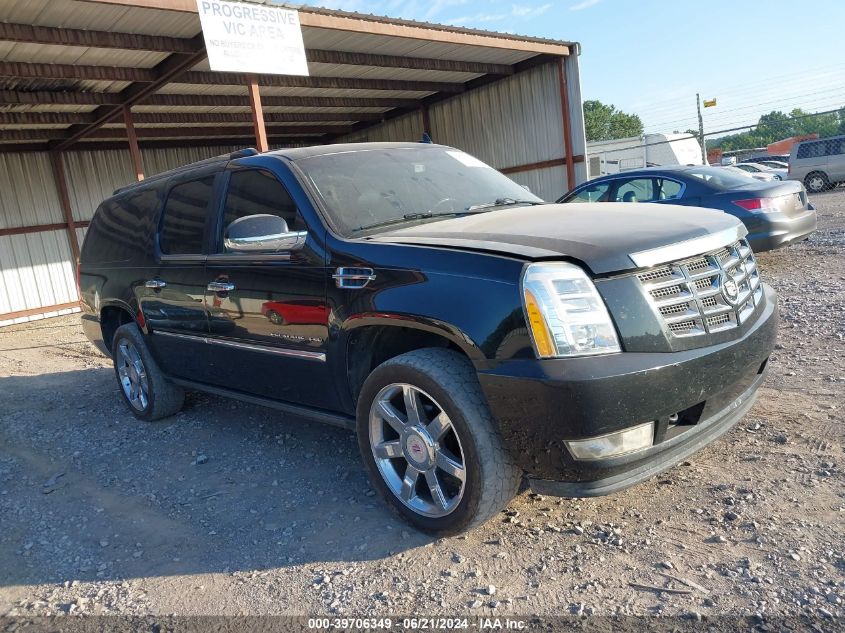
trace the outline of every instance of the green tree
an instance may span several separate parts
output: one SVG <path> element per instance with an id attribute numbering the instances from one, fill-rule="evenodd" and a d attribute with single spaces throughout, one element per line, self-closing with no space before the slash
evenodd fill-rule
<path id="1" fill-rule="evenodd" d="M 786 114 L 779 111 L 773 111 L 761 116 L 756 127 L 746 132 L 726 136 L 708 141 L 709 147 L 718 147 L 725 151 L 762 147 L 779 140 L 798 135 L 818 134 L 822 138 L 845 133 L 845 106 L 837 112 L 819 115 L 805 112 L 797 108 Z"/>
<path id="2" fill-rule="evenodd" d="M 642 135 L 643 131 L 643 123 L 636 114 L 629 114 L 616 109 L 614 105 L 607 105 L 595 100 L 587 100 L 583 104 L 586 134 L 587 141 L 597 141 L 612 140 Z"/>

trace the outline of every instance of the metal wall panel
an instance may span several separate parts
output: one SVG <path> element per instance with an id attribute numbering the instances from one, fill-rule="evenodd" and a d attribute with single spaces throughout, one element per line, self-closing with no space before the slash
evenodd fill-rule
<path id="1" fill-rule="evenodd" d="M 509 177 L 516 182 L 522 185 L 528 186 L 532 193 L 547 201 L 552 202 L 561 197 L 567 190 L 565 185 L 566 179 L 566 169 L 564 165 L 553 167 L 510 174 Z"/>
<path id="2" fill-rule="evenodd" d="M 567 98 L 569 103 L 572 140 L 572 149 L 573 155 L 580 155 L 586 157 L 582 163 L 575 163 L 575 182 L 570 188 L 583 183 L 589 179 L 587 161 L 586 163 L 587 147 L 585 133 L 585 124 L 583 116 L 580 71 L 579 61 L 580 51 L 580 44 L 576 44 L 572 54 L 565 59 L 565 68 L 567 80 Z"/>
<path id="3" fill-rule="evenodd" d="M 113 194 L 114 190 L 134 181 L 134 173 L 128 150 L 109 150 L 105 151 L 74 151 L 64 153 L 65 173 L 74 220 L 78 221 L 91 220 L 94 212 L 101 202 Z"/>
<path id="4" fill-rule="evenodd" d="M 194 147 L 151 149 L 141 151 L 144 168 L 147 175 L 151 176 L 171 169 L 226 153 L 230 153 L 244 148 L 240 146 L 224 145 L 212 147 Z M 129 154 L 125 152 L 125 160 L 129 161 Z"/>
<path id="5" fill-rule="evenodd" d="M 67 231 L 60 230 L 0 237 L 0 325 L 38 319 L 41 315 L 4 319 L 3 314 L 41 308 L 46 307 L 78 301 L 73 260 Z M 19 154 L 0 154 L 0 228 L 64 223 L 64 219 L 49 159 L 48 153 L 23 153 Z M 134 181 L 134 174 L 129 153 L 125 150 L 68 152 L 64 154 L 66 177 L 74 219 L 78 221 L 90 220 L 97 206 L 116 189 Z M 149 176 L 182 165 L 239 149 L 231 146 L 154 149 L 142 151 L 145 170 Z M 83 242 L 86 228 L 77 228 L 76 234 L 79 244 Z"/>
<path id="6" fill-rule="evenodd" d="M 564 155 L 563 124 L 558 73 L 556 64 L 546 64 L 433 105 L 430 110 L 433 142 L 459 147 L 496 168 L 501 168 L 534 163 L 559 158 Z"/>
<path id="7" fill-rule="evenodd" d="M 418 111 L 393 119 L 367 129 L 342 136 L 337 140 L 341 143 L 350 142 L 415 142 L 421 140 L 423 131 L 422 117 Z"/>
<path id="8" fill-rule="evenodd" d="M 74 219 L 78 221 L 91 219 L 97 207 L 105 199 L 111 196 L 115 190 L 134 182 L 134 170 L 128 150 L 109 150 L 105 151 L 72 151 L 65 154 L 67 179 Z M 145 174 L 151 176 L 187 164 L 222 154 L 235 151 L 241 147 L 221 145 L 216 147 L 196 147 L 145 149 L 141 151 Z"/>
<path id="9" fill-rule="evenodd" d="M 72 302 L 78 300 L 71 252 L 66 231 L 61 230 L 0 237 L 0 314 Z"/>
<path id="10" fill-rule="evenodd" d="M 63 217 L 48 155 L 43 153 L 24 153 L 20 154 L 0 154 L 0 228 L 10 228 L 43 224 L 53 224 L 63 222 Z"/>
<path id="11" fill-rule="evenodd" d="M 564 157 L 563 124 L 558 66 L 555 61 L 432 105 L 429 112 L 433 142 L 460 148 L 494 167 L 501 168 L 532 164 Z M 422 124 L 420 113 L 413 113 L 339 138 L 338 142 L 417 141 L 421 138 Z M 554 200 L 568 190 L 564 166 L 516 173 L 510 177 L 521 184 L 527 184 L 533 192 L 547 200 Z M 576 110 L 573 134 L 584 134 L 581 118 Z M 573 143 L 577 154 L 579 145 L 577 141 Z"/>
<path id="12" fill-rule="evenodd" d="M 87 232 L 87 227 L 80 227 L 75 229 L 77 240 L 77 242 L 81 247 L 84 241 L 85 235 Z"/>

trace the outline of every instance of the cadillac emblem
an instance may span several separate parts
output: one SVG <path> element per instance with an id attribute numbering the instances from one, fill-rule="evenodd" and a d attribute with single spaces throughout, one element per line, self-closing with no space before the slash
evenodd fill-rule
<path id="1" fill-rule="evenodd" d="M 736 282 L 726 274 L 723 278 L 722 285 L 722 291 L 725 298 L 729 304 L 734 306 L 739 296 L 739 288 Z"/>

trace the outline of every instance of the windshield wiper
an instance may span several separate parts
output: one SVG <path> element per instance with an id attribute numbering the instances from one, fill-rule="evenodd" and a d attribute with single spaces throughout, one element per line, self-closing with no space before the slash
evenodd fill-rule
<path id="1" fill-rule="evenodd" d="M 545 202 L 534 200 L 522 200 L 506 197 L 501 197 L 492 202 L 478 204 L 467 207 L 466 211 L 470 212 L 482 209 L 490 209 L 501 206 L 505 206 L 517 204 L 536 205 L 546 204 Z"/>
<path id="2" fill-rule="evenodd" d="M 475 213 L 479 213 L 497 207 L 517 204 L 536 205 L 546 204 L 545 202 L 533 200 L 520 200 L 502 197 L 497 199 L 493 202 L 473 205 L 461 211 L 440 212 L 436 213 L 429 211 L 404 214 L 402 217 L 394 218 L 356 228 L 353 232 L 359 232 L 410 221 L 440 217 L 468 215 Z"/>
<path id="3" fill-rule="evenodd" d="M 371 224 L 359 227 L 353 231 L 358 232 L 390 225 L 416 220 L 437 217 L 461 215 L 466 213 L 466 211 L 455 211 L 438 213 L 427 212 L 409 213 L 398 218 L 394 218 Z"/>

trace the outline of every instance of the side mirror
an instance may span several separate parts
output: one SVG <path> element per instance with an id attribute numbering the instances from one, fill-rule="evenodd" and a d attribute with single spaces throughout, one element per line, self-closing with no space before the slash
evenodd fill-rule
<path id="1" fill-rule="evenodd" d="M 299 250 L 304 246 L 307 236 L 307 231 L 290 232 L 285 220 L 277 216 L 269 214 L 256 214 L 237 219 L 226 228 L 224 243 L 226 250 L 230 252 L 263 252 L 268 253 Z"/>
<path id="2" fill-rule="evenodd" d="M 527 185 L 521 185 L 527 192 L 531 193 L 531 190 L 529 186 Z"/>

